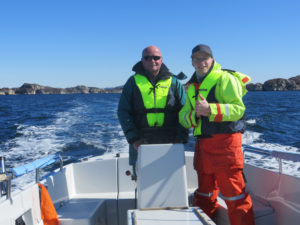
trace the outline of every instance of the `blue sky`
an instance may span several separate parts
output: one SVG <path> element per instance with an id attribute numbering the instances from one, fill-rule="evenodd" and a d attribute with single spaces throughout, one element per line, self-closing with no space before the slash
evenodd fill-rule
<path id="1" fill-rule="evenodd" d="M 274 78 L 289 78 L 300 74 L 300 0 L 290 0 L 230 0 L 224 1 L 180 0 L 112 0 L 108 1 L 84 0 L 1 0 L 0 5 L 0 87 L 19 87 L 24 83 L 35 83 L 47 86 L 58 87 L 72 87 L 78 85 L 84 85 L 92 87 L 111 87 L 123 85 L 132 73 L 132 67 L 141 57 L 141 52 L 144 47 L 151 45 L 156 45 L 161 49 L 164 62 L 173 74 L 183 71 L 189 78 L 194 70 L 191 64 L 191 49 L 200 42 L 211 46 L 216 60 L 224 68 L 233 69 L 248 74 L 252 79 L 252 83 L 262 82 Z"/>

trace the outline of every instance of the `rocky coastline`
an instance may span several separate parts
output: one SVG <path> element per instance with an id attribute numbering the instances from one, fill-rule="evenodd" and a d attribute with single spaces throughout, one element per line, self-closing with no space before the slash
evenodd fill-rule
<path id="1" fill-rule="evenodd" d="M 109 93 L 121 93 L 122 89 L 122 86 L 118 87 L 110 88 L 105 88 L 89 87 L 82 85 L 77 86 L 68 88 L 55 88 L 47 86 L 44 86 L 37 84 L 24 83 L 21 87 L 17 88 L 0 88 L 0 95 L 25 95 L 46 94 L 88 94 Z"/>
<path id="2" fill-rule="evenodd" d="M 122 93 L 122 86 L 111 88 L 105 88 L 89 87 L 82 85 L 77 86 L 68 88 L 55 88 L 47 86 L 44 86 L 37 84 L 24 83 L 21 87 L 17 88 L 0 88 L 0 95 L 19 95 L 50 94 L 86 94 L 109 93 Z M 268 80 L 262 84 L 263 83 L 250 83 L 245 87 L 250 91 L 300 91 L 300 75 L 287 79 L 279 78 Z"/>

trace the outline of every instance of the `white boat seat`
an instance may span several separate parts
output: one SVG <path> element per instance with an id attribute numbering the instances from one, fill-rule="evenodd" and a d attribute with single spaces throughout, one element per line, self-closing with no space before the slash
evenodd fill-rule
<path id="1" fill-rule="evenodd" d="M 258 225 L 271 225 L 275 224 L 275 217 L 274 210 L 272 207 L 262 203 L 261 201 L 252 197 L 253 204 L 253 208 L 255 220 L 255 224 Z M 220 225 L 230 225 L 230 224 L 227 213 L 227 207 L 225 202 L 222 198 L 218 197 L 218 202 L 220 206 L 217 211 L 217 224 Z"/>
<path id="2" fill-rule="evenodd" d="M 148 208 L 171 207 L 188 207 L 188 198 L 187 187 L 186 172 L 184 150 L 183 144 L 153 144 L 151 145 L 140 145 L 137 164 L 137 173 L 138 177 L 137 182 L 137 203 L 138 209 Z"/>
<path id="3" fill-rule="evenodd" d="M 106 209 L 105 204 L 105 200 L 101 199 L 85 199 L 79 198 L 77 199 L 71 199 L 63 202 L 63 206 L 62 204 L 57 210 L 58 217 L 60 221 L 60 225 L 84 225 L 105 224 L 100 220 L 105 220 L 105 218 L 101 217 L 101 215 L 105 215 L 105 211 Z"/>

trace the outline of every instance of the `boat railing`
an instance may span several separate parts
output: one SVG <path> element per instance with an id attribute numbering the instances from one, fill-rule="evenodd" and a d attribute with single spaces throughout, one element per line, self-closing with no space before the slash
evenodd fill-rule
<path id="1" fill-rule="evenodd" d="M 282 171 L 282 160 L 287 160 L 295 162 L 300 162 L 300 153 L 296 152 L 281 151 L 275 150 L 262 149 L 260 148 L 254 147 L 247 145 L 243 145 L 243 149 L 244 155 L 246 151 L 247 152 L 255 153 L 261 155 L 268 156 L 272 157 L 277 158 L 279 165 L 279 172 L 281 175 Z"/>
<path id="2" fill-rule="evenodd" d="M 8 199 L 10 198 L 11 192 L 11 180 L 16 177 L 23 176 L 21 175 L 27 174 L 35 170 L 36 172 L 36 183 L 38 183 L 40 179 L 40 169 L 44 168 L 49 165 L 50 165 L 59 160 L 60 162 L 60 169 L 64 168 L 63 167 L 63 161 L 61 155 L 57 154 L 53 154 L 40 159 L 38 159 L 34 161 L 24 165 L 10 169 L 6 169 L 5 161 L 5 157 L 0 156 L 0 197 L 4 196 Z"/>
<path id="3" fill-rule="evenodd" d="M 11 181 L 14 177 L 18 177 L 33 171 L 34 169 L 36 172 L 36 183 L 38 183 L 40 179 L 40 169 L 52 164 L 59 160 L 60 162 L 60 169 L 64 168 L 63 167 L 63 160 L 60 154 L 53 154 L 40 159 L 34 161 L 25 165 L 6 170 L 5 163 L 5 157 L 0 156 L 0 197 L 5 196 L 10 199 L 11 189 Z M 254 147 L 247 145 L 243 145 L 243 153 L 248 152 L 271 157 L 277 158 L 279 165 L 279 173 L 282 173 L 282 160 L 289 160 L 295 162 L 300 162 L 300 153 L 296 152 L 281 151 L 275 150 L 271 150 Z"/>
<path id="4" fill-rule="evenodd" d="M 11 193 L 11 183 L 12 175 L 9 175 L 6 170 L 5 161 L 5 157 L 2 157 L 1 155 L 0 160 L 0 198 L 6 195 L 8 199 L 9 198 Z"/>

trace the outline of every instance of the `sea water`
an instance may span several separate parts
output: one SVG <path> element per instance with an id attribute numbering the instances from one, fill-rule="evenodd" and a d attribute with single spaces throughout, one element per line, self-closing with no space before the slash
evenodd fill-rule
<path id="1" fill-rule="evenodd" d="M 117 117 L 117 110 L 120 94 L 73 94 L 69 95 L 30 95 L 0 96 L 0 156 L 5 156 L 8 169 L 31 162 L 44 156 L 56 153 L 60 153 L 63 157 L 65 164 L 78 161 L 93 156 L 105 154 L 114 154 L 128 151 L 128 146 Z M 300 100 L 300 92 L 250 92 L 243 98 L 247 109 L 245 116 L 247 127 L 246 131 L 243 135 L 243 144 L 266 149 L 296 152 L 300 152 Z M 255 165 L 274 170 L 278 170 L 278 160 L 246 152 L 245 157 L 246 162 Z M 283 173 L 300 177 L 300 163 L 283 161 Z M 17 179 L 13 185 L 22 185 L 34 180 L 34 173 Z M 194 141 L 191 129 L 189 141 L 185 146 L 186 151 L 193 151 Z"/>

